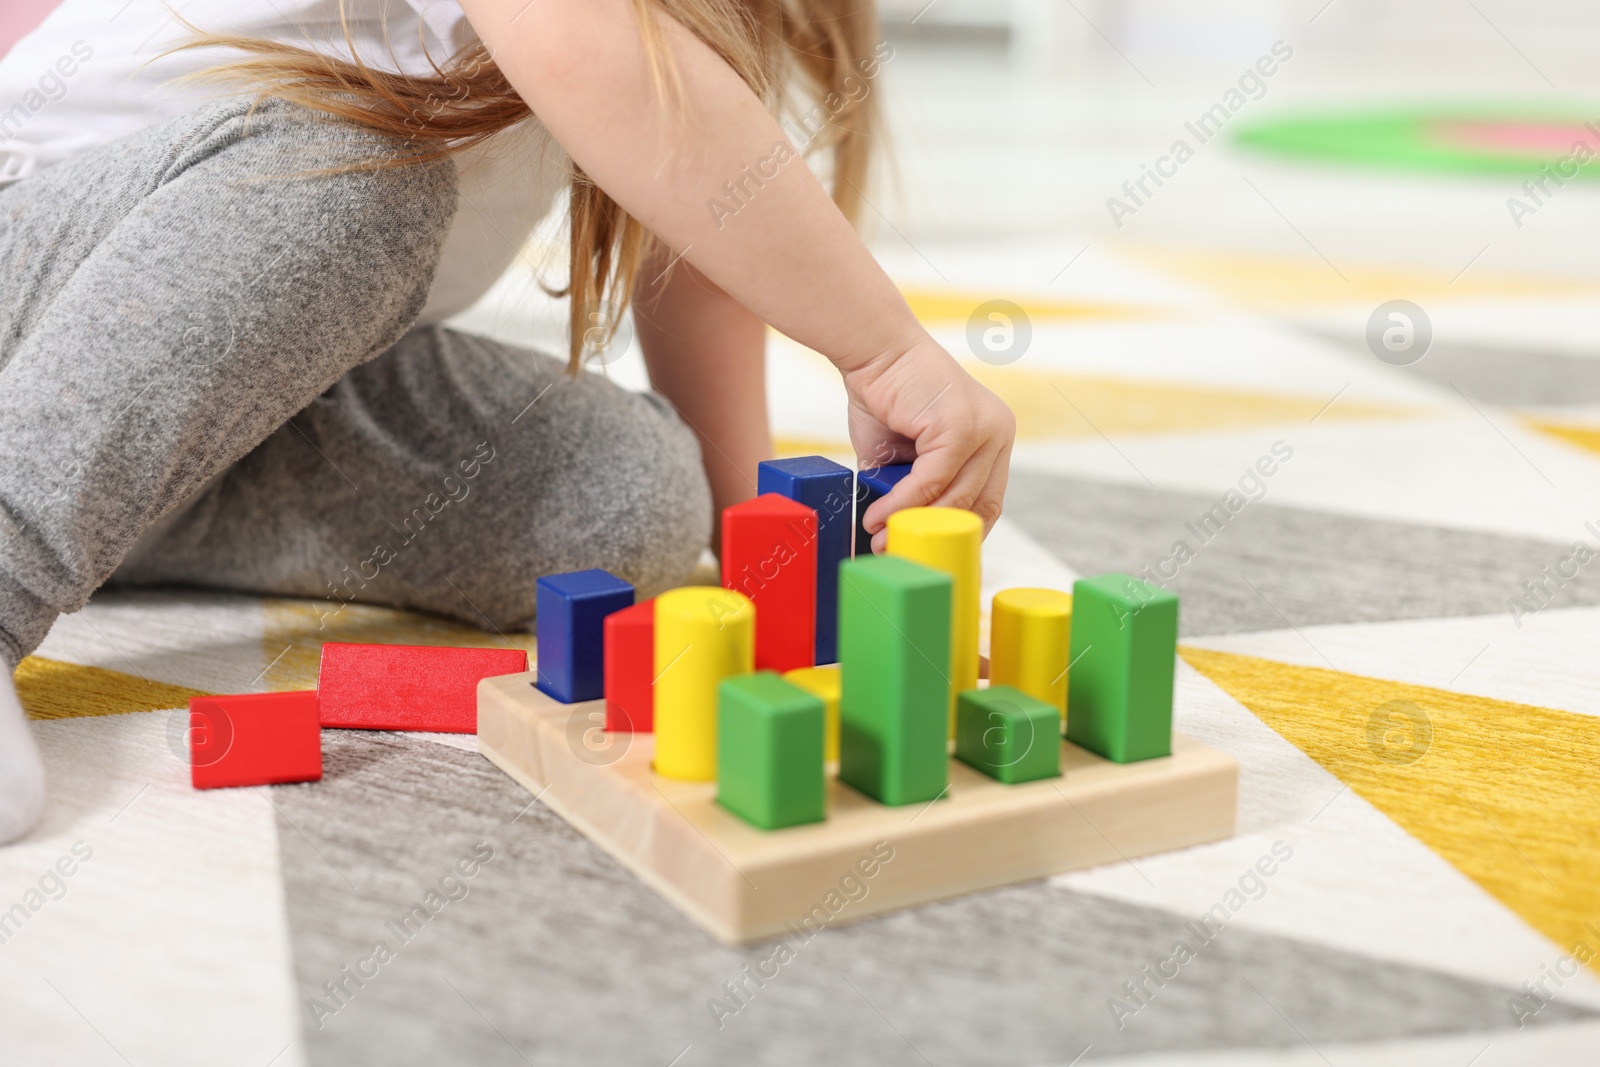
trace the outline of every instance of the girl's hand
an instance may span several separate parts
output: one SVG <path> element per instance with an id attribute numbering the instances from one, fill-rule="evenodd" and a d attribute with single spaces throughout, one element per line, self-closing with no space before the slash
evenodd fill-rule
<path id="1" fill-rule="evenodd" d="M 863 519 L 877 553 L 885 549 L 887 517 L 901 508 L 932 505 L 965 508 L 982 518 L 986 535 L 1001 513 L 1015 431 L 1015 416 L 1001 400 L 975 380 L 937 343 L 925 338 L 900 354 L 867 363 L 843 375 L 850 401 L 850 433 L 860 464 L 866 468 L 913 461 L 912 473 L 868 509 Z"/>

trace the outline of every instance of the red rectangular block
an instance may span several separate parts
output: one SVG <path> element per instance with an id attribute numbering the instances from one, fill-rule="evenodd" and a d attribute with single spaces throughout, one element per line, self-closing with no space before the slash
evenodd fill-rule
<path id="1" fill-rule="evenodd" d="M 606 703 L 606 731 L 653 733 L 654 601 L 649 600 L 612 613 L 604 620 L 604 692 Z"/>
<path id="2" fill-rule="evenodd" d="M 322 773 L 318 695 L 314 690 L 255 694 L 196 697 L 190 699 L 190 753 L 192 786 L 197 789 L 259 785 L 320 780 Z"/>
<path id="3" fill-rule="evenodd" d="M 722 585 L 749 597 L 755 604 L 755 669 L 781 672 L 814 665 L 817 555 L 817 514 L 813 508 L 770 492 L 725 509 L 722 518 Z"/>
<path id="4" fill-rule="evenodd" d="M 321 724 L 325 727 L 476 733 L 477 685 L 482 678 L 529 671 L 527 653 L 520 649 L 471 648 L 337 643 L 323 645 L 319 676 Z"/>

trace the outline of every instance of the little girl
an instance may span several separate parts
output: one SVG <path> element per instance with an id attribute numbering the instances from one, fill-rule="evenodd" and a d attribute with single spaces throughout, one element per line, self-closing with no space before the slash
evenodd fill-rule
<path id="1" fill-rule="evenodd" d="M 1000 513 L 1014 428 L 1012 414 L 930 338 L 854 232 L 886 47 L 866 0 L 196 0 L 174 7 L 160 0 L 66 0 L 0 63 L 0 661 L 0 843 L 28 832 L 43 808 L 43 768 L 9 678 L 62 612 L 78 611 L 101 584 L 176 583 L 417 608 L 507 630 L 533 620 L 535 579 L 552 572 L 603 566 L 651 594 L 684 580 L 709 540 L 716 511 L 753 494 L 755 466 L 770 455 L 762 351 L 768 325 L 830 358 L 844 378 L 853 446 L 864 466 L 914 461 L 913 472 L 865 515 L 878 549 L 891 512 L 925 503 L 971 508 L 991 525 Z M 440 325 L 483 295 L 566 191 L 571 345 L 565 361 L 457 332 Z M 632 394 L 581 368 L 604 352 L 629 303 L 655 394 Z M 801 156 L 828 174 L 832 196 Z"/>

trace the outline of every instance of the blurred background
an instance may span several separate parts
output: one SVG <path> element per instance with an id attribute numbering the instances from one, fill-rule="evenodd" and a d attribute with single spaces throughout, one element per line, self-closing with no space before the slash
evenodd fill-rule
<path id="1" fill-rule="evenodd" d="M 904 43 L 904 64 L 891 63 L 884 83 L 907 193 L 888 210 L 907 236 L 1033 236 L 1049 231 L 1122 242 L 1310 254 L 1309 241 L 1340 267 L 1389 265 L 1459 270 L 1488 242 L 1494 245 L 1474 267 L 1593 273 L 1580 230 L 1597 203 L 1588 190 L 1577 190 L 1549 216 L 1516 231 L 1503 203 L 1521 181 L 1307 163 L 1240 149 L 1233 140 L 1242 130 L 1278 119 L 1366 109 L 1495 114 L 1520 107 L 1530 119 L 1563 112 L 1600 118 L 1600 101 L 1584 110 L 1596 87 L 1600 8 L 1571 0 L 1518 3 L 1494 0 L 1021 0 L 1006 4 L 971 0 L 889 0 L 884 5 L 888 39 Z M 1104 201 L 1168 147 L 1203 112 L 1279 40 L 1293 50 L 1259 99 L 1251 99 L 1152 202 L 1116 230 Z"/>
<path id="2" fill-rule="evenodd" d="M 990 363 L 966 338 L 973 314 L 996 298 L 1033 310 L 1024 368 L 1184 377 L 1187 381 L 1336 390 L 1350 380 L 1340 361 L 1363 373 L 1378 368 L 1364 334 L 1377 307 L 1400 298 L 1424 309 L 1430 357 L 1372 386 L 1368 399 L 1426 399 L 1463 409 L 1462 400 L 1558 407 L 1564 427 L 1600 421 L 1600 365 L 1585 359 L 1600 323 L 1600 263 L 1590 238 L 1600 220 L 1599 170 L 1564 164 L 1576 177 L 1529 192 L 1522 184 L 1570 156 L 1578 143 L 1600 151 L 1599 7 L 1570 0 L 1512 3 L 1507 0 L 884 0 L 883 29 L 894 54 L 871 85 L 889 120 L 863 231 L 923 319 L 958 356 Z M 538 280 L 558 280 L 566 257 L 555 221 L 504 284 L 461 322 L 468 328 L 560 350 L 565 342 L 564 310 L 540 294 Z M 794 447 L 846 453 L 842 396 L 826 367 L 773 338 L 774 424 Z M 642 386 L 636 351 L 613 361 L 608 372 Z M 1038 382 L 989 382 L 1019 408 Z M 1098 453 L 1083 462 L 1102 474 L 1119 464 Z M 1157 481 L 1170 453 L 1158 452 L 1145 473 Z"/>

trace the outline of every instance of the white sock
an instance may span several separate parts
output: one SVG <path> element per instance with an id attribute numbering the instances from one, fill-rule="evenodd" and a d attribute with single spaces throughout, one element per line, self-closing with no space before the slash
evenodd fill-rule
<path id="1" fill-rule="evenodd" d="M 42 811 L 44 798 L 44 770 L 37 746 L 15 691 L 10 672 L 0 663 L 0 845 L 8 844 L 29 832 L 37 822 Z"/>

